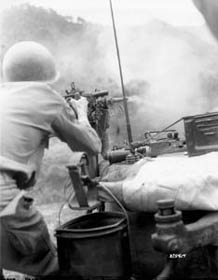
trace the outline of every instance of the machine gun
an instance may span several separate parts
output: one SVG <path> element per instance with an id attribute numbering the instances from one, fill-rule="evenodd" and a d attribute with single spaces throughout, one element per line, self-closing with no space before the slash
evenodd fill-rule
<path id="1" fill-rule="evenodd" d="M 67 94 L 68 95 L 64 95 L 64 97 L 69 104 L 70 104 L 71 99 L 75 99 L 78 100 L 82 96 L 88 99 L 88 118 L 91 125 L 94 129 L 98 130 L 98 124 L 102 117 L 105 113 L 105 110 L 108 110 L 109 106 L 113 105 L 113 104 L 118 102 L 122 102 L 123 98 L 121 97 L 107 98 L 109 94 L 109 92 L 105 90 L 99 90 L 95 89 L 95 91 L 90 93 L 87 93 L 84 91 L 74 87 L 70 92 L 66 90 Z"/>
<path id="2" fill-rule="evenodd" d="M 108 103 L 105 97 L 109 95 L 108 91 L 101 91 L 95 90 L 95 92 L 93 93 L 86 93 L 78 88 L 76 88 L 74 82 L 73 84 L 73 88 L 72 86 L 71 91 L 65 91 L 67 94 L 63 96 L 72 108 L 71 101 L 72 99 L 79 100 L 82 96 L 88 99 L 88 118 L 90 123 L 93 128 L 97 130 L 98 122 L 100 120 L 104 110 L 109 108 L 108 107 Z"/>
<path id="3" fill-rule="evenodd" d="M 186 151 L 186 144 L 184 139 L 180 139 L 178 132 L 174 129 L 170 129 L 162 131 L 146 131 L 144 134 L 144 139 L 139 141 L 135 141 L 131 142 L 131 150 L 128 145 L 123 145 L 122 147 L 114 146 L 112 151 L 106 153 L 105 160 L 109 160 L 110 164 L 120 162 L 124 162 L 129 164 L 133 163 L 142 158 L 146 156 L 151 157 L 155 157 L 162 154 L 171 153 L 181 152 Z"/>
<path id="4" fill-rule="evenodd" d="M 175 152 L 184 150 L 184 143 L 178 138 L 178 134 L 176 130 L 170 129 L 165 129 L 162 131 L 146 131 L 144 134 L 144 139 L 140 141 L 132 141 L 129 146 L 128 143 L 122 147 L 116 147 L 115 145 L 112 151 L 108 151 L 109 147 L 109 140 L 106 131 L 109 127 L 109 108 L 115 103 L 123 101 L 123 97 L 108 98 L 109 92 L 105 90 L 97 90 L 96 88 L 94 92 L 88 93 L 75 87 L 75 83 L 71 83 L 71 91 L 65 91 L 68 93 L 64 97 L 71 107 L 71 100 L 74 99 L 78 100 L 82 96 L 88 99 L 88 119 L 91 125 L 97 132 L 102 142 L 103 146 L 102 151 L 105 159 L 110 161 L 111 165 L 113 163 L 125 161 L 129 164 L 133 163 L 145 156 L 150 156 L 154 157 L 160 154 L 167 153 Z M 129 99 L 125 98 L 126 102 Z"/>
<path id="5" fill-rule="evenodd" d="M 86 93 L 86 92 L 75 87 L 75 86 L 74 82 L 71 91 L 65 91 L 68 93 L 64 97 L 70 106 L 73 108 L 73 107 L 71 103 L 72 98 L 77 100 L 81 98 L 81 96 L 87 98 L 88 102 L 88 119 L 92 127 L 95 129 L 99 136 L 102 142 L 102 154 L 104 154 L 108 148 L 109 142 L 107 132 L 106 132 L 109 127 L 109 108 L 114 105 L 112 104 L 123 102 L 123 97 L 118 97 L 108 98 L 109 92 L 105 90 L 101 90 L 95 89 L 95 91 L 94 92 Z"/>

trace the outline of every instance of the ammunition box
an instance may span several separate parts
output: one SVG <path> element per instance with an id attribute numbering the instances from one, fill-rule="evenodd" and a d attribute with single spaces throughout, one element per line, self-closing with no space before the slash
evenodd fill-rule
<path id="1" fill-rule="evenodd" d="M 184 124 L 186 140 L 188 154 L 191 156 L 199 155 L 214 151 L 218 151 L 218 112 L 213 112 L 215 113 L 208 113 L 204 114 L 185 117 L 184 118 Z"/>

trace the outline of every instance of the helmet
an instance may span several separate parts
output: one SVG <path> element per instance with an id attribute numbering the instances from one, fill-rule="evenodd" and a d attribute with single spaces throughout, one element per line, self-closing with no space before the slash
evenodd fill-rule
<path id="1" fill-rule="evenodd" d="M 4 80 L 9 82 L 28 81 L 51 81 L 57 79 L 57 74 L 54 59 L 48 50 L 42 45 L 32 41 L 24 41 L 15 44 L 7 51 L 4 57 L 3 62 L 3 74 Z"/>

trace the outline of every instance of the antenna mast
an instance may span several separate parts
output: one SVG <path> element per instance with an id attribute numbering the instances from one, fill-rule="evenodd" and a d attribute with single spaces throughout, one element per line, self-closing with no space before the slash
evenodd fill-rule
<path id="1" fill-rule="evenodd" d="M 129 145 L 131 149 L 131 144 L 133 141 L 131 127 L 128 110 L 127 101 L 124 85 L 123 78 L 121 63 L 119 49 L 117 37 L 115 22 L 114 17 L 112 2 L 112 0 L 109 0 L 110 4 L 111 15 L 113 26 L 114 35 L 116 48 L 117 55 L 118 61 L 119 69 L 121 84 L 123 99 L 124 110 L 126 119 L 126 123 L 128 139 Z"/>

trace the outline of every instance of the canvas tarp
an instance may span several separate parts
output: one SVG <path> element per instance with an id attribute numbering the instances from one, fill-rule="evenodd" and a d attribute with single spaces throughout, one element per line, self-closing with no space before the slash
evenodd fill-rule
<path id="1" fill-rule="evenodd" d="M 174 199 L 176 208 L 183 210 L 218 210 L 218 152 L 213 152 L 203 155 L 194 157 L 190 157 L 182 155 L 167 156 L 163 156 L 155 158 L 145 158 L 132 165 L 117 164 L 105 168 L 102 174 L 102 184 L 110 188 L 113 192 L 129 210 L 152 212 L 157 210 L 157 200 L 164 199 Z"/>

